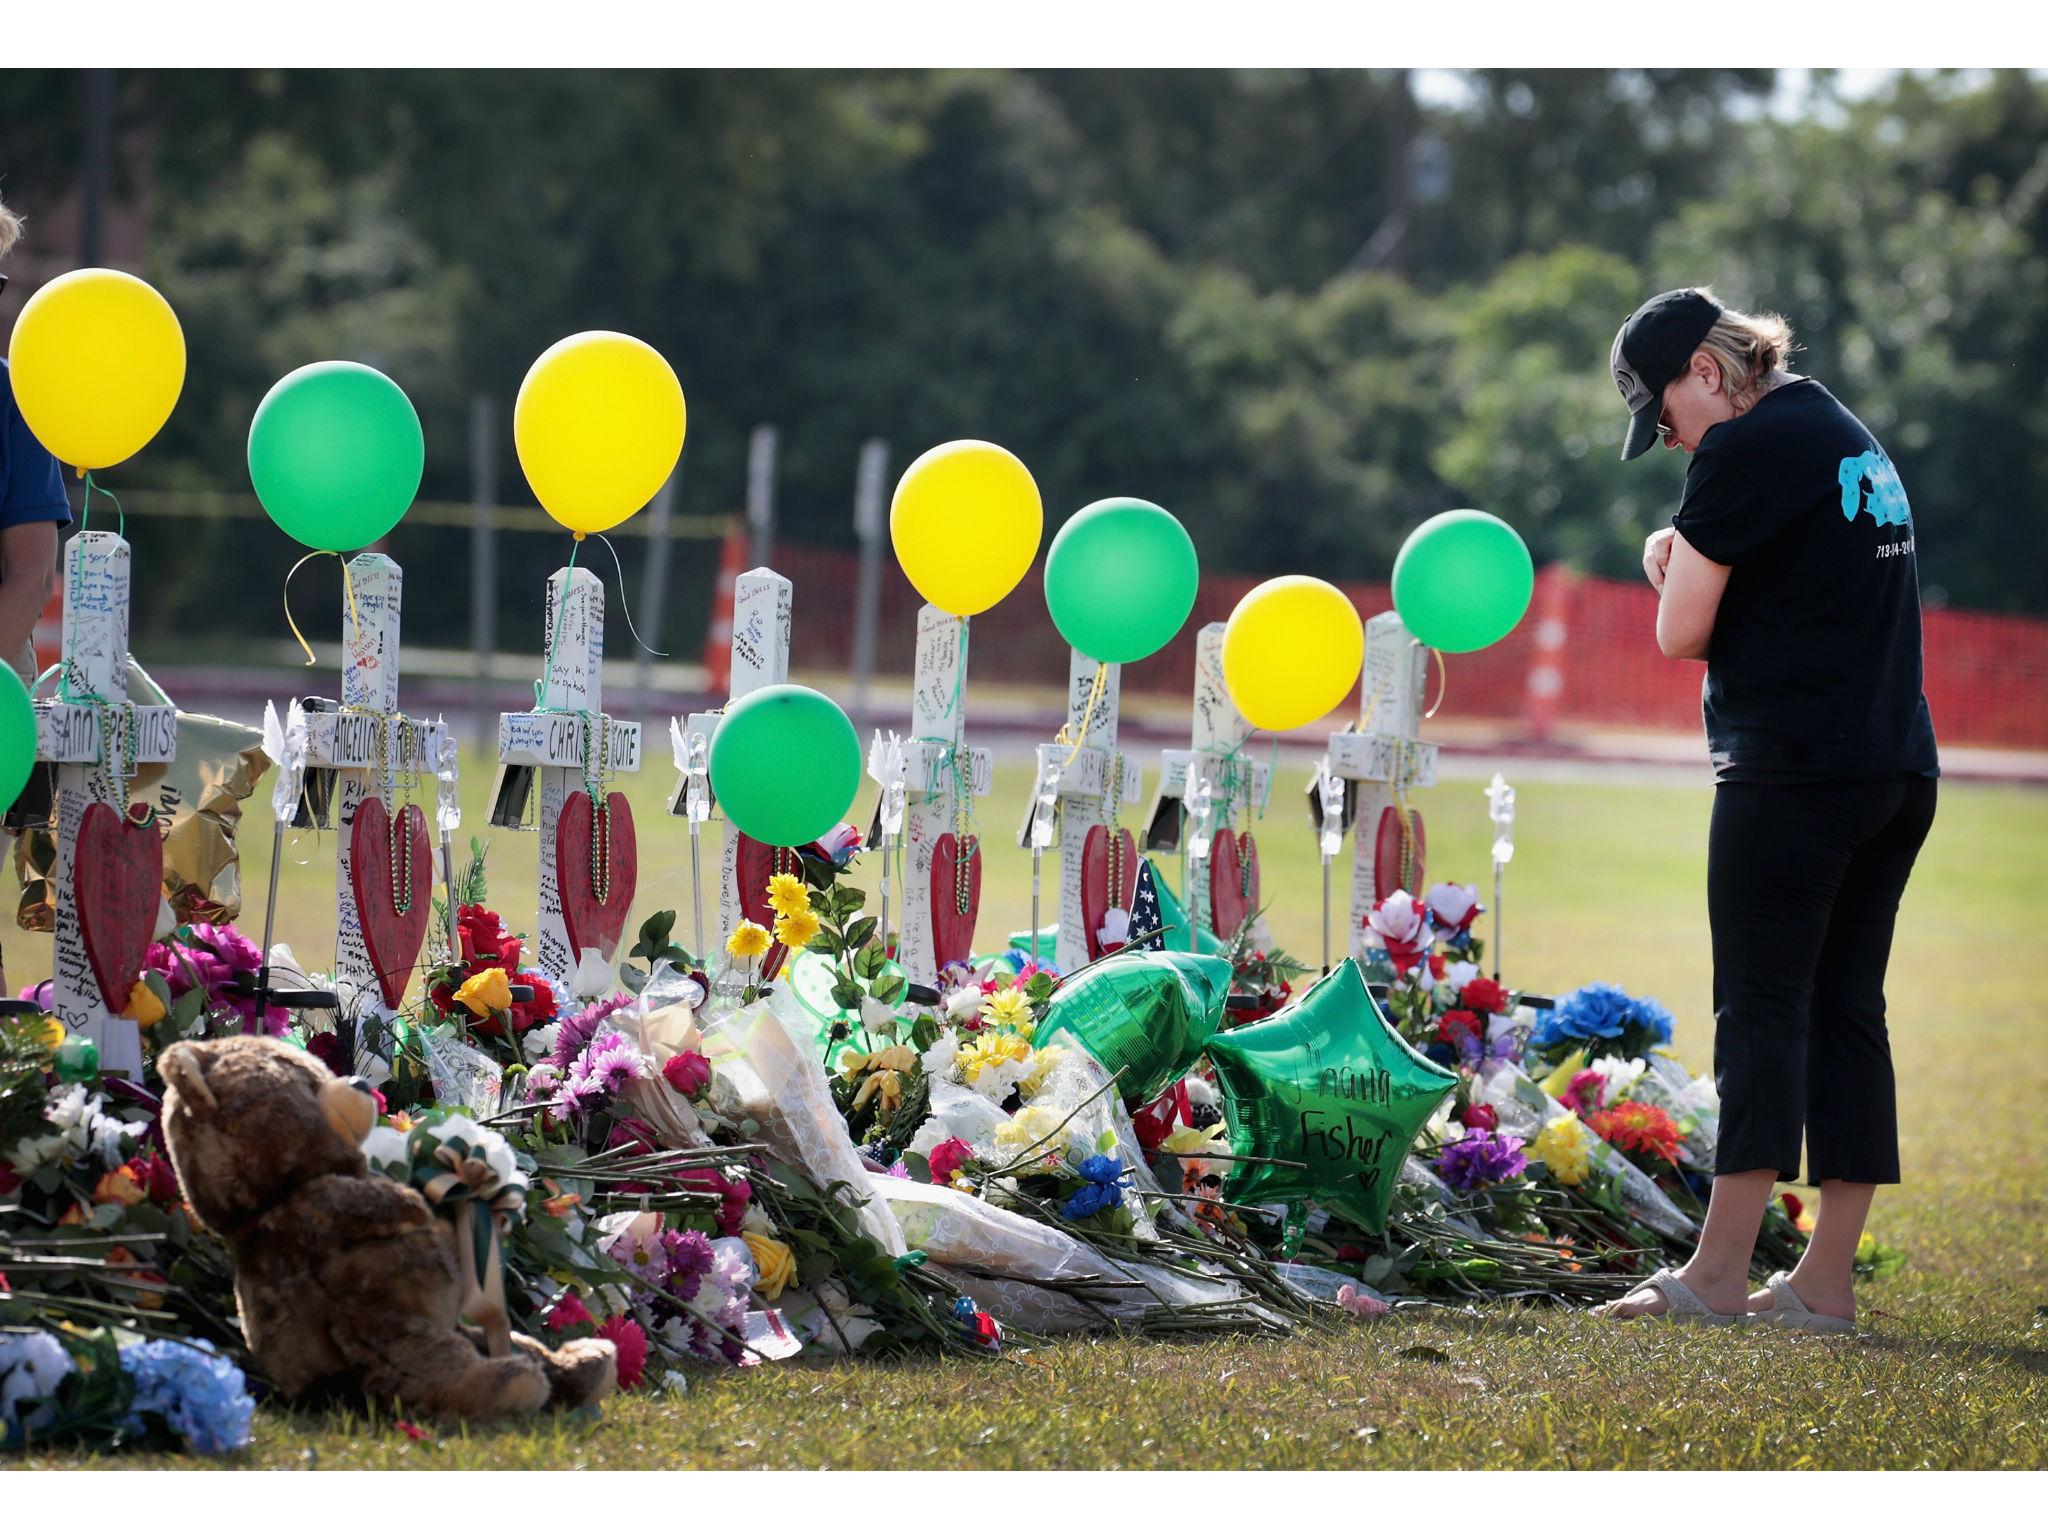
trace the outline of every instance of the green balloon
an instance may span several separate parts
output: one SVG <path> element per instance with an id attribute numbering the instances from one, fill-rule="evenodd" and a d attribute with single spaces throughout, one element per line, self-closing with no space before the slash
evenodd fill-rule
<path id="1" fill-rule="evenodd" d="M 1419 1133 L 1458 1078 L 1412 1049 L 1376 1010 L 1355 962 L 1348 958 L 1287 1008 L 1258 1023 L 1215 1037 L 1207 1047 L 1225 1103 L 1232 1151 L 1239 1156 L 1305 1164 L 1302 1168 L 1257 1161 L 1235 1163 L 1224 1184 L 1228 1199 L 1247 1204 L 1283 1202 L 1297 1209 L 1311 1200 L 1373 1234 L 1383 1233 L 1401 1166 Z"/>
<path id="2" fill-rule="evenodd" d="M 1421 643 L 1449 653 L 1476 651 L 1494 644 L 1512 631 L 1529 607 L 1535 572 L 1530 554 L 1520 535 L 1502 519 L 1481 511 L 1466 509 L 1443 512 L 1425 521 L 1408 536 L 1397 557 L 1392 574 L 1393 600 L 1403 624 Z"/>
<path id="3" fill-rule="evenodd" d="M 1198 589 L 1199 569 L 1194 543 L 1180 522 L 1163 508 L 1136 498 L 1108 498 L 1085 507 L 1062 526 L 1049 546 L 1044 575 L 1047 605 L 1056 627 L 1071 646 L 1097 662 L 1117 664 L 1134 661 L 1156 652 L 1174 637 L 1191 613 Z"/>
<path id="4" fill-rule="evenodd" d="M 831 957 L 806 949 L 785 964 L 780 982 L 815 1029 L 814 1059 L 821 1059 L 831 1071 L 844 1049 L 860 1047 L 861 1029 L 858 1009 L 841 1009 L 830 996 L 839 976 Z M 886 960 L 880 973 L 884 978 L 904 975 L 902 968 L 895 960 Z M 847 1037 L 836 1041 L 830 1036 L 833 1023 L 844 1023 L 848 1030 Z M 912 1015 L 900 1012 L 897 1016 L 909 1023 Z M 873 1042 L 878 1048 L 884 1041 Z"/>
<path id="5" fill-rule="evenodd" d="M 841 707 L 820 692 L 799 685 L 783 684 L 762 688 L 729 705 L 712 738 L 708 765 L 713 794 L 728 824 L 771 847 L 799 848 L 822 837 L 840 823 L 859 788 L 862 755 L 854 728 Z"/>
<path id="6" fill-rule="evenodd" d="M 1036 1037 L 1042 1041 L 1063 1030 L 1113 1073 L 1122 1068 L 1116 1091 L 1128 1102 L 1147 1102 L 1192 1068 L 1222 1023 L 1232 973 L 1228 960 L 1163 951 L 1121 950 L 1074 972 L 1055 990 Z"/>
<path id="7" fill-rule="evenodd" d="M 1049 964 L 1056 959 L 1058 930 L 1056 925 L 1039 929 L 1035 935 L 1029 930 L 1014 931 L 1008 937 L 1008 948 L 1021 951 L 1029 958 Z M 975 964 L 994 957 L 983 956 L 976 959 Z"/>
<path id="8" fill-rule="evenodd" d="M 288 535 L 311 548 L 341 552 L 361 549 L 383 538 L 395 526 L 416 497 L 423 474 L 424 446 L 419 417 L 401 387 L 376 369 L 354 362 L 325 361 L 299 367 L 275 383 L 254 412 L 248 443 L 249 470 L 255 491 L 268 514 Z"/>
<path id="9" fill-rule="evenodd" d="M 35 713 L 27 688 L 11 666 L 0 664 L 0 812 L 12 806 L 25 787 L 37 761 L 37 727 Z"/>

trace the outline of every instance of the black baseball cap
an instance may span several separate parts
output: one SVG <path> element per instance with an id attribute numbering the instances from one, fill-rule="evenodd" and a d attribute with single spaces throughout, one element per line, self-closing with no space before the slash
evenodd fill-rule
<path id="1" fill-rule="evenodd" d="M 1657 441 L 1663 389 L 1679 375 L 1723 311 L 1722 306 L 1695 288 L 1666 291 L 1645 302 L 1622 325 L 1612 346 L 1611 365 L 1615 383 L 1633 417 L 1620 457 L 1626 462 L 1642 454 Z"/>

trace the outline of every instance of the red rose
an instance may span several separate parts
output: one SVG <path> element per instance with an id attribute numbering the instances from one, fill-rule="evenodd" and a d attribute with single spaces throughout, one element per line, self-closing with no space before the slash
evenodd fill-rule
<path id="1" fill-rule="evenodd" d="M 693 1098 L 707 1086 L 711 1076 L 708 1059 L 698 1051 L 682 1051 L 663 1064 L 662 1073 L 670 1087 L 686 1098 Z"/>
<path id="2" fill-rule="evenodd" d="M 1480 1014 L 1497 1014 L 1507 1012 L 1509 1004 L 1509 992 L 1499 983 L 1487 977 L 1478 977 L 1465 984 L 1458 995 L 1462 1006 Z"/>
<path id="3" fill-rule="evenodd" d="M 517 936 L 505 934 L 500 916 L 478 904 L 458 906 L 457 921 L 464 966 L 472 970 L 500 967 L 510 974 L 518 968 L 522 942 Z"/>
<path id="4" fill-rule="evenodd" d="M 1445 956 L 1438 954 L 1431 954 L 1428 960 L 1429 970 L 1433 980 L 1442 980 L 1446 972 L 1447 964 Z"/>
<path id="5" fill-rule="evenodd" d="M 152 1203 L 166 1207 L 174 1207 L 182 1202 L 182 1192 L 169 1158 L 153 1154 L 131 1160 L 129 1167 Z"/>
<path id="6" fill-rule="evenodd" d="M 526 972 L 508 973 L 509 984 L 529 986 L 533 989 L 534 995 L 532 1001 L 514 1001 L 509 1009 L 515 1028 L 521 1032 L 545 1023 L 555 1017 L 556 1002 L 550 985 L 546 979 L 535 973 Z"/>
<path id="7" fill-rule="evenodd" d="M 1466 1036 L 1477 1037 L 1481 1028 L 1481 1021 L 1478 1015 L 1462 1008 L 1445 1011 L 1438 1021 L 1437 1038 L 1445 1043 L 1455 1046 Z"/>
<path id="8" fill-rule="evenodd" d="M 1491 1131 L 1498 1127 L 1498 1115 L 1494 1107 L 1488 1104 L 1474 1102 L 1467 1105 L 1460 1117 L 1464 1125 L 1471 1129 Z"/>
<path id="9" fill-rule="evenodd" d="M 1788 1216 L 1796 1223 L 1803 1212 L 1803 1204 L 1794 1193 L 1788 1190 L 1780 1193 L 1779 1198 Z"/>

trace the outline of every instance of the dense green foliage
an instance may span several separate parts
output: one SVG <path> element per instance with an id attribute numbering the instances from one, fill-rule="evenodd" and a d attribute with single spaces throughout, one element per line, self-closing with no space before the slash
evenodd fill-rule
<path id="1" fill-rule="evenodd" d="M 1423 105 L 1396 72 L 128 73 L 118 79 L 125 189 L 148 188 L 149 273 L 181 311 L 193 349 L 187 398 L 138 479 L 246 489 L 240 456 L 253 403 L 290 366 L 329 354 L 376 363 L 408 387 L 428 428 L 427 496 L 467 495 L 467 397 L 481 390 L 506 406 L 531 358 L 572 329 L 609 326 L 645 336 L 674 361 L 692 403 L 683 511 L 725 512 L 739 501 L 749 427 L 782 425 L 781 526 L 794 536 L 844 543 L 859 442 L 886 436 L 896 469 L 932 442 L 964 434 L 999 439 L 1032 465 L 1055 518 L 1111 492 L 1148 496 L 1184 518 L 1210 567 L 1384 578 L 1403 533 L 1430 512 L 1476 504 L 1514 521 L 1539 557 L 1624 575 L 1678 492 L 1679 461 L 1616 462 L 1623 415 L 1605 366 L 1615 325 L 1652 290 L 1708 281 L 1732 304 L 1781 309 L 1806 343 L 1802 359 L 1885 439 L 1919 511 L 1921 571 L 1932 600 L 2017 610 L 2042 605 L 2048 559 L 2022 529 L 2048 461 L 2048 82 L 2016 71 L 1979 79 L 1904 76 L 1876 96 L 1791 122 L 1764 112 L 1772 71 L 1474 71 L 1460 105 Z M 84 134 L 79 76 L 22 70 L 0 98 L 0 187 L 30 215 L 76 181 Z M 508 449 L 501 484 L 524 495 Z"/>

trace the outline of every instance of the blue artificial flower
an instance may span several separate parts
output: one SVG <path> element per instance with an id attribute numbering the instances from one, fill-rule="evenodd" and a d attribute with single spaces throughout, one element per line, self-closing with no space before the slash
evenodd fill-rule
<path id="1" fill-rule="evenodd" d="M 1655 1044 L 1670 1042 L 1675 1024 L 1671 1013 L 1651 997 L 1637 998 L 1608 983 L 1594 983 L 1559 998 L 1554 1008 L 1540 1013 L 1529 1040 L 1531 1049 L 1555 1055 L 1574 1047 L 1592 1047 L 1604 1042 L 1622 1042 L 1623 1054 L 1638 1054 Z"/>
<path id="2" fill-rule="evenodd" d="M 1119 1157 L 1098 1154 L 1085 1159 L 1079 1166 L 1078 1172 L 1088 1182 L 1062 1205 L 1062 1214 L 1067 1220 L 1077 1221 L 1105 1209 L 1121 1206 L 1124 1196 L 1122 1180 L 1128 1175 Z"/>
<path id="3" fill-rule="evenodd" d="M 158 1417 L 195 1452 L 219 1455 L 248 1445 L 254 1405 L 241 1370 L 208 1346 L 153 1339 L 119 1348 L 120 1363 L 133 1384 L 134 1396 L 124 1428 L 139 1435 L 150 1428 L 146 1415 Z"/>

